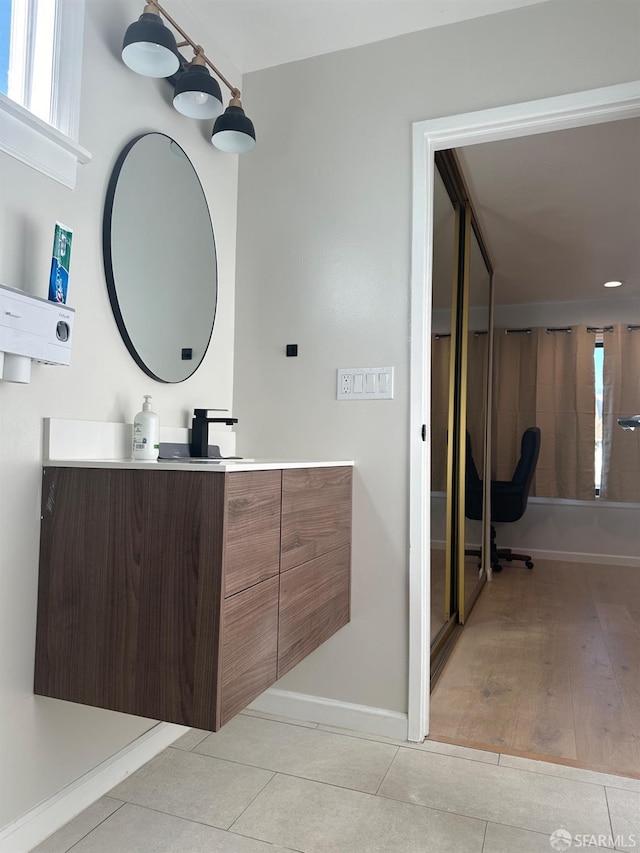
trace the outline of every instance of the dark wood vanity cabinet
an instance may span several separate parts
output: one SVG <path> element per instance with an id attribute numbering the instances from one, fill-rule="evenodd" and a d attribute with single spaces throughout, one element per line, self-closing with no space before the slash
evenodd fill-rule
<path id="1" fill-rule="evenodd" d="M 34 693 L 215 731 L 349 620 L 352 469 L 348 466 L 236 472 L 152 471 L 115 468 L 48 467 L 44 469 Z"/>

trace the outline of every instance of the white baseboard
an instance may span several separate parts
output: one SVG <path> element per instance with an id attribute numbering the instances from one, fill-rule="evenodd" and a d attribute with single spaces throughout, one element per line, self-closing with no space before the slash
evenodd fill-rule
<path id="1" fill-rule="evenodd" d="M 274 688 L 270 688 L 249 706 L 250 710 L 296 719 L 344 728 L 371 734 L 405 740 L 407 736 L 407 714 L 380 708 L 360 705 L 304 694 Z"/>
<path id="2" fill-rule="evenodd" d="M 81 812 L 189 730 L 188 727 L 166 723 L 160 723 L 113 755 L 13 822 L 0 829 L 0 853 L 26 853 Z"/>
<path id="3" fill-rule="evenodd" d="M 567 552 L 527 548 L 527 547 L 510 546 L 512 550 L 530 554 L 533 559 L 546 559 L 560 561 L 610 565 L 628 566 L 640 568 L 640 558 L 636 556 L 626 555 L 596 554 L 591 553 Z"/>

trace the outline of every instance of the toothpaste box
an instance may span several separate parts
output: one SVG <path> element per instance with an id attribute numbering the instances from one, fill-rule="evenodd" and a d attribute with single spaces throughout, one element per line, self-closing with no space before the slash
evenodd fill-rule
<path id="1" fill-rule="evenodd" d="M 71 229 L 56 221 L 54 233 L 53 253 L 50 277 L 48 299 L 53 302 L 66 303 L 68 285 L 72 238 L 73 233 Z"/>

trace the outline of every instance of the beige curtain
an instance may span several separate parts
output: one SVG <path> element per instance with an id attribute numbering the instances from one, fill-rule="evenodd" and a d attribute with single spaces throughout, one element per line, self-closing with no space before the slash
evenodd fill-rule
<path id="1" fill-rule="evenodd" d="M 494 477 L 501 480 L 510 480 L 519 457 L 521 436 L 526 428 L 537 425 L 541 430 L 541 450 L 531 494 L 538 496 L 593 500 L 594 494 L 595 411 L 593 351 L 594 339 L 583 326 L 573 326 L 570 332 L 547 332 L 545 328 L 533 328 L 530 334 L 519 332 L 506 334 L 504 330 L 496 330 L 494 358 L 494 385 L 493 442 Z"/>
<path id="2" fill-rule="evenodd" d="M 431 395 L 431 491 L 446 491 L 447 477 L 447 440 L 450 382 L 451 338 L 432 335 Z"/>
<path id="3" fill-rule="evenodd" d="M 538 496 L 592 500 L 595 496 L 594 474 L 595 432 L 595 406 L 594 337 L 584 326 L 572 326 L 570 332 L 547 332 L 542 328 L 538 337 L 536 405 L 536 425 L 540 427 L 542 437 L 540 455 L 536 471 L 534 494 Z"/>
<path id="4" fill-rule="evenodd" d="M 615 326 L 613 332 L 604 334 L 603 454 L 602 481 L 600 495 L 601 499 L 625 502 L 640 502 L 640 431 L 624 431 L 617 423 L 618 418 L 640 413 L 640 330 L 629 330 L 626 324 Z"/>
<path id="5" fill-rule="evenodd" d="M 495 329 L 494 338 L 493 373 L 492 454 L 492 479 L 511 480 L 519 456 L 521 436 L 525 429 L 536 424 L 536 389 L 538 329 L 532 329 L 530 333 L 522 332 L 507 333 L 505 329 Z"/>
<path id="6" fill-rule="evenodd" d="M 484 433 L 487 391 L 488 334 L 484 333 L 470 332 L 468 337 L 467 400 L 467 427 L 470 437 L 473 459 L 480 476 L 483 477 L 484 454 Z"/>

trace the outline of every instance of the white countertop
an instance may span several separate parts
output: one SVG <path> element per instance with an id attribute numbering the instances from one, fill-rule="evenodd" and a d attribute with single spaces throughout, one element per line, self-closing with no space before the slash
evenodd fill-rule
<path id="1" fill-rule="evenodd" d="M 128 459 L 48 459 L 43 464 L 47 467 L 109 468 L 113 469 L 152 470 L 212 471 L 217 472 L 272 470 L 303 468 L 317 468 L 354 466 L 353 460 L 343 461 L 278 460 L 213 460 L 207 461 L 182 459 L 174 461 L 168 460 L 146 461 L 139 461 Z"/>

